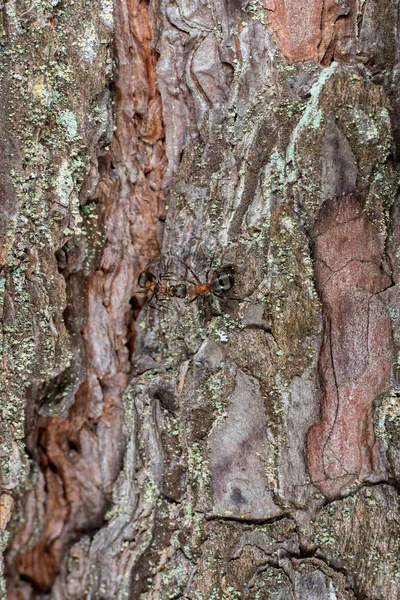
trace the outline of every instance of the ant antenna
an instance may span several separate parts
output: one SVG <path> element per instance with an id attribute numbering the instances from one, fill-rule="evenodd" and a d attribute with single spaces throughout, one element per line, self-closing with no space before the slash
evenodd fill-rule
<path id="1" fill-rule="evenodd" d="M 199 285 L 200 283 L 201 285 L 201 281 L 193 270 L 184 260 L 177 256 L 176 258 L 187 268 L 194 277 Z M 192 283 L 194 282 L 189 282 Z"/>

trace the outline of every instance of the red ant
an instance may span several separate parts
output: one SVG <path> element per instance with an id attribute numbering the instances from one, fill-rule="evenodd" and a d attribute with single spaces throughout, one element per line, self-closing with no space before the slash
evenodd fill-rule
<path id="1" fill-rule="evenodd" d="M 185 298 L 187 294 L 187 288 L 186 284 L 182 283 L 175 285 L 171 285 L 169 286 L 162 283 L 161 276 L 156 277 L 149 271 L 146 269 L 140 273 L 138 279 L 138 284 L 140 288 L 153 292 L 150 301 L 154 295 L 157 301 L 158 300 L 175 297 L 180 298 Z"/>
<path id="2" fill-rule="evenodd" d="M 182 299 L 189 298 L 193 301 L 200 295 L 204 295 L 210 293 L 218 297 L 223 297 L 234 285 L 234 278 L 232 274 L 225 271 L 221 271 L 214 274 L 210 281 L 206 283 L 202 283 L 192 269 L 183 261 L 179 259 L 192 274 L 198 283 L 190 282 L 189 286 L 184 283 L 179 283 L 175 285 L 167 285 L 163 283 L 160 274 L 157 278 L 151 272 L 146 269 L 139 274 L 138 281 L 139 288 L 153 292 L 150 301 L 155 296 L 156 300 L 161 300 L 169 298 L 178 298 Z M 208 280 L 209 270 L 206 276 Z"/>
<path id="3" fill-rule="evenodd" d="M 197 296 L 210 293 L 218 297 L 223 297 L 227 292 L 233 288 L 234 284 L 234 277 L 232 273 L 225 271 L 216 272 L 208 282 L 203 284 L 191 268 L 185 263 L 185 265 L 195 278 L 197 283 L 189 282 L 194 284 L 187 287 L 187 296 L 192 297 L 192 302 Z M 206 275 L 207 280 L 210 271 L 209 270 Z"/>

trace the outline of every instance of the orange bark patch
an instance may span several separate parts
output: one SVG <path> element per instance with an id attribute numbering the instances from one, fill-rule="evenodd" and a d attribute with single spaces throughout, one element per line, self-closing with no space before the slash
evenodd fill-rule
<path id="1" fill-rule="evenodd" d="M 341 46 L 344 41 L 348 47 L 348 35 L 354 35 L 350 27 L 356 11 L 353 0 L 344 1 L 339 3 L 335 0 L 274 0 L 264 0 L 265 7 L 268 11 L 271 24 L 274 30 L 281 51 L 290 62 L 311 61 L 322 62 L 329 47 L 332 59 L 333 53 L 332 44 Z M 339 17 L 350 17 L 339 21 Z M 338 54 L 340 59 L 342 54 L 339 50 Z"/>

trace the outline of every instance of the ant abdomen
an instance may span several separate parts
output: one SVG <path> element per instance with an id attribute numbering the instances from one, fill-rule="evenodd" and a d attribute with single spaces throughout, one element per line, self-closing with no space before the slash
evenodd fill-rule
<path id="1" fill-rule="evenodd" d="M 138 279 L 138 284 L 140 288 L 147 288 L 146 284 L 153 281 L 154 280 L 154 276 L 152 274 L 145 270 L 140 273 Z"/>
<path id="2" fill-rule="evenodd" d="M 221 272 L 223 273 L 218 273 L 212 277 L 210 284 L 212 291 L 217 294 L 222 294 L 232 289 L 234 285 L 234 279 L 233 274 Z"/>

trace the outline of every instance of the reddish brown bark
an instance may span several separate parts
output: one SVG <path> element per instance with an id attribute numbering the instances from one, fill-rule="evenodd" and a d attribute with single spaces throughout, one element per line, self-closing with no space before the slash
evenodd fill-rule
<path id="1" fill-rule="evenodd" d="M 110 501 L 113 485 L 119 472 L 124 451 L 124 438 L 121 433 L 123 415 L 121 400 L 130 370 L 130 354 L 134 341 L 134 332 L 130 325 L 144 299 L 135 295 L 138 274 L 147 262 L 158 253 L 157 227 L 164 214 L 163 178 L 165 169 L 164 136 L 160 96 L 156 87 L 156 54 L 151 48 L 149 5 L 146 1 L 133 0 L 127 4 L 121 1 L 115 2 L 115 53 L 118 77 L 115 82 L 115 117 L 116 129 L 109 153 L 100 162 L 100 179 L 94 198 L 98 205 L 98 213 L 104 228 L 105 241 L 101 256 L 95 264 L 95 270 L 86 280 L 81 272 L 75 273 L 74 254 L 69 255 L 64 274 L 75 294 L 70 311 L 79 313 L 82 294 L 87 306 L 83 336 L 87 378 L 80 386 L 68 419 L 39 416 L 35 425 L 36 433 L 30 432 L 33 448 L 38 447 L 40 468 L 43 474 L 38 485 L 44 506 L 44 514 L 41 518 L 41 534 L 37 542 L 18 556 L 11 550 L 8 561 L 11 568 L 8 593 L 10 598 L 21 598 L 28 587 L 17 578 L 27 580 L 43 591 L 49 591 L 59 571 L 60 561 L 67 546 L 85 531 L 100 527 Z M 14 547 L 18 548 L 30 530 L 29 522 L 16 533 Z"/>
<path id="2" fill-rule="evenodd" d="M 324 334 L 319 359 L 319 372 L 321 388 L 321 408 L 320 421 L 310 429 L 308 436 L 308 457 L 312 481 L 329 497 L 337 496 L 342 488 L 357 481 L 375 481 L 385 477 L 385 470 L 377 448 L 373 425 L 374 400 L 389 386 L 393 351 L 391 322 L 381 294 L 392 285 L 389 265 L 382 259 L 384 250 L 379 221 L 372 221 L 361 202 L 353 195 L 328 202 L 321 210 L 313 233 L 316 285 L 323 304 L 324 318 Z"/>
<path id="3" fill-rule="evenodd" d="M 263 0 L 265 5 L 281 51 L 291 63 L 310 60 L 329 63 L 333 57 L 337 59 L 344 59 L 348 57 L 355 41 L 355 24 L 357 9 L 355 0 L 347 0 L 340 2 L 332 0 L 273 0 Z"/>

